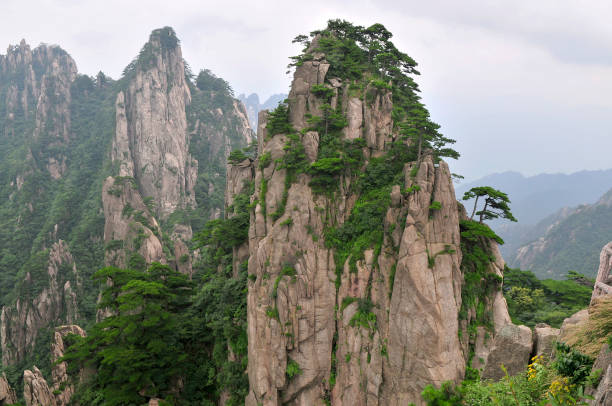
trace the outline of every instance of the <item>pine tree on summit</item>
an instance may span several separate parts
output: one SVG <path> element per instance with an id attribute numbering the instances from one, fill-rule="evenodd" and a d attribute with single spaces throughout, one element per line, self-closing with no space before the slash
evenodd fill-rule
<path id="1" fill-rule="evenodd" d="M 517 220 L 510 211 L 509 205 L 510 201 L 507 194 L 491 187 L 486 186 L 472 188 L 464 194 L 462 200 L 467 200 L 475 198 L 474 207 L 469 220 L 473 220 L 474 215 L 479 215 L 479 222 L 481 223 L 485 220 L 500 218 L 504 218 L 517 223 Z M 476 211 L 479 199 L 482 197 L 485 203 L 482 210 Z"/>

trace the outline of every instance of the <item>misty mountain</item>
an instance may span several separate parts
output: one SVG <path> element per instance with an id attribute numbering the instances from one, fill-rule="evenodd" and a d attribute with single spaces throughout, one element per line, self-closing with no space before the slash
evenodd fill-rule
<path id="1" fill-rule="evenodd" d="M 572 208 L 565 208 L 546 218 L 531 228 L 528 233 L 523 235 L 523 239 L 531 240 L 506 258 L 509 266 L 532 270 L 538 277 L 561 278 L 571 270 L 577 271 L 591 277 L 596 276 L 599 263 L 599 254 L 603 246 L 612 240 L 612 189 L 605 194 L 594 204 L 582 205 Z"/>
<path id="2" fill-rule="evenodd" d="M 567 213 L 570 207 L 594 203 L 607 191 L 612 187 L 612 169 L 607 170 L 583 171 L 570 174 L 541 174 L 527 177 L 514 171 L 492 174 L 471 182 L 458 185 L 456 189 L 457 200 L 460 200 L 464 192 L 475 186 L 490 186 L 507 193 L 511 201 L 510 207 L 518 222 L 513 224 L 505 220 L 492 221 L 490 226 L 504 239 L 505 243 L 500 249 L 505 259 L 514 258 L 517 248 L 538 238 L 551 222 L 563 213 Z M 471 211 L 471 202 L 464 202 L 469 214 Z M 552 215 L 563 209 L 557 216 Z"/>
<path id="3" fill-rule="evenodd" d="M 259 94 L 253 93 L 249 95 L 241 94 L 237 97 L 246 107 L 251 128 L 256 129 L 258 124 L 258 113 L 262 110 L 271 110 L 277 107 L 279 103 L 287 98 L 287 94 L 275 94 L 269 97 L 262 104 L 258 95 Z"/>

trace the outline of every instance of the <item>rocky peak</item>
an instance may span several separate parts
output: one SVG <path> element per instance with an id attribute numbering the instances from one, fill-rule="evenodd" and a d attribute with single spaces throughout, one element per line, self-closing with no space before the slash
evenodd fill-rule
<path id="1" fill-rule="evenodd" d="M 155 204 L 154 212 L 163 220 L 177 209 L 193 205 L 195 201 L 193 189 L 197 172 L 197 162 L 191 158 L 188 148 L 186 106 L 190 103 L 191 95 L 185 76 L 185 67 L 179 43 L 172 29 L 167 27 L 153 32 L 148 43 L 143 47 L 138 57 L 126 70 L 127 88 L 118 94 L 116 103 L 117 125 L 115 138 L 113 143 L 112 160 L 120 167 L 119 176 L 130 176 L 136 180 L 138 189 L 143 197 L 152 197 Z"/>
<path id="2" fill-rule="evenodd" d="M 372 87 L 368 79 L 358 80 L 327 76 L 332 64 L 319 49 L 316 37 L 295 72 L 286 113 L 286 122 L 282 123 L 283 107 L 259 119 L 259 158 L 252 164 L 255 171 L 254 209 L 249 236 L 249 285 L 248 298 L 249 374 L 250 390 L 246 405 L 321 404 L 326 400 L 335 405 L 374 405 L 420 403 L 420 392 L 426 384 L 462 379 L 466 364 L 458 336 L 462 278 L 458 210 L 448 166 L 428 155 L 421 161 L 397 165 L 397 183 L 360 187 L 355 173 L 367 173 L 374 157 L 385 156 L 397 135 L 392 121 L 393 97 L 387 86 Z M 361 160 L 355 170 L 329 168 L 335 161 L 347 166 L 349 150 Z M 328 150 L 342 146 L 333 157 Z M 333 123 L 329 111 L 338 115 Z"/>
<path id="3" fill-rule="evenodd" d="M 58 46 L 41 45 L 32 50 L 23 39 L 18 46 L 9 46 L 6 56 L 0 56 L 0 79 L 9 84 L 5 94 L 6 116 L 0 119 L 0 123 L 4 123 L 3 134 L 10 136 L 22 136 L 40 138 L 44 135 L 49 136 L 44 140 L 38 140 L 40 152 L 46 162 L 46 167 L 52 178 L 59 179 L 66 170 L 66 157 L 61 154 L 47 155 L 44 151 L 51 147 L 66 143 L 70 137 L 70 125 L 71 121 L 70 110 L 71 94 L 70 89 L 77 73 L 76 64 L 70 56 Z M 34 120 L 33 133 L 17 134 L 14 129 Z M 34 158 L 41 159 L 40 155 Z"/>

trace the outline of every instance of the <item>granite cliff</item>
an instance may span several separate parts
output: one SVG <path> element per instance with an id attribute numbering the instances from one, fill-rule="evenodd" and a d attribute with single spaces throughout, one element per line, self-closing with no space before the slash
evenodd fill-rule
<path id="1" fill-rule="evenodd" d="M 472 245 L 461 244 L 466 217 L 455 197 L 450 171 L 434 146 L 417 153 L 418 137 L 410 141 L 404 126 L 415 126 L 412 115 L 426 114 L 422 105 L 405 99 L 407 93 L 419 100 L 412 90 L 401 90 L 375 76 L 346 77 L 333 48 L 344 33 L 329 28 L 313 37 L 298 60 L 287 104 L 259 115 L 258 158 L 230 165 L 228 175 L 227 195 L 231 199 L 245 179 L 253 182 L 247 254 L 245 245 L 234 248 L 236 264 L 248 259 L 248 281 L 247 313 L 249 394 L 246 405 L 387 405 L 422 404 L 420 393 L 426 385 L 464 379 L 466 367 L 499 369 L 499 363 L 517 355 L 516 372 L 524 368 L 532 349 L 531 329 L 512 325 L 500 287 L 504 265 L 494 239 L 475 236 Z M 487 254 L 483 265 L 464 260 L 474 245 Z M 505 328 L 519 330 L 504 341 L 493 338 Z M 481 365 L 471 364 L 476 352 Z M 406 112 L 406 104 L 412 102 L 412 110 Z"/>

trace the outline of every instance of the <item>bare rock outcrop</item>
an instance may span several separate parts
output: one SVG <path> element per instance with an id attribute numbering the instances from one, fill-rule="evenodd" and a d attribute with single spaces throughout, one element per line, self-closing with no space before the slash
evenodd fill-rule
<path id="1" fill-rule="evenodd" d="M 584 325 L 588 321 L 589 317 L 589 313 L 588 308 L 579 311 L 570 317 L 565 319 L 562 324 L 560 331 L 558 341 L 565 342 L 568 337 L 572 335 Z"/>
<path id="2" fill-rule="evenodd" d="M 67 366 L 66 361 L 53 365 L 52 374 L 52 388 L 55 399 L 58 406 L 65 406 L 69 404 L 71 398 L 74 393 L 74 387 L 69 378 L 67 371 Z M 51 347 L 51 360 L 53 364 L 59 359 L 64 356 L 66 347 L 64 341 L 65 337 L 70 334 L 85 337 L 86 333 L 83 329 L 76 325 L 64 325 L 56 328 L 54 334 L 54 340 Z"/>
<path id="3" fill-rule="evenodd" d="M 17 403 L 17 399 L 16 394 L 14 390 L 7 381 L 6 374 L 2 373 L 0 377 L 0 405 L 11 405 Z"/>
<path id="4" fill-rule="evenodd" d="M 502 365 L 506 368 L 508 375 L 512 376 L 526 369 L 529 361 L 533 343 L 532 332 L 530 328 L 525 326 L 517 326 L 513 324 L 506 324 L 495 336 L 492 348 L 488 356 L 486 364 L 482 375 L 483 379 L 489 379 L 498 380 L 505 376 L 505 372 L 501 368 Z"/>
<path id="5" fill-rule="evenodd" d="M 609 273 L 612 269 L 612 241 L 603 247 L 600 256 L 600 264 L 599 266 L 595 284 L 592 295 L 591 302 L 591 306 L 594 302 L 598 297 L 605 296 L 612 294 L 612 275 Z"/>
<path id="6" fill-rule="evenodd" d="M 166 220 L 174 211 L 195 206 L 195 187 L 199 163 L 189 154 L 189 139 L 186 108 L 191 100 L 191 93 L 185 75 L 185 66 L 178 40 L 170 27 L 154 30 L 138 58 L 129 68 L 127 89 L 118 93 L 115 104 L 116 128 L 111 151 L 111 159 L 118 169 L 118 176 L 106 178 L 103 189 L 103 201 L 105 220 L 106 263 L 125 268 L 135 254 L 146 264 L 156 261 L 166 263 L 170 259 L 165 255 L 161 229 L 158 222 Z M 191 257 L 187 245 L 192 235 L 191 226 L 176 222 L 170 236 L 171 243 L 166 242 L 165 246 L 173 256 L 173 265 L 182 272 L 192 275 Z"/>
<path id="7" fill-rule="evenodd" d="M 555 342 L 557 341 L 560 333 L 560 329 L 553 328 L 545 324 L 537 324 L 534 329 L 534 347 L 535 355 L 541 355 L 549 359 L 551 358 L 553 351 Z"/>
<path id="8" fill-rule="evenodd" d="M 390 203 L 383 220 L 385 233 L 379 250 L 365 249 L 362 258 L 337 264 L 336 252 L 324 242 L 324 230 L 331 223 L 340 225 L 347 221 L 358 197 L 349 177 L 341 177 L 339 189 L 332 198 L 314 193 L 310 185 L 313 176 L 302 172 L 286 185 L 287 170 L 277 161 L 285 155 L 290 138 L 285 134 L 270 136 L 262 131 L 258 134 L 260 158 L 265 155 L 270 162 L 260 166 L 258 160 L 252 164 L 255 174 L 254 208 L 249 229 L 249 274 L 256 277 L 248 283 L 249 392 L 246 405 L 321 405 L 328 401 L 335 405 L 402 405 L 411 402 L 422 403 L 420 394 L 424 386 L 463 378 L 465 359 L 458 336 L 462 280 L 458 210 L 448 166 L 427 155 L 416 169 L 414 163 L 405 165 L 401 183 L 388 192 Z M 360 138 L 366 140 L 363 154 L 366 159 L 383 155 L 386 147 L 394 138 L 391 114 L 393 106 L 390 91 L 370 89 L 371 97 L 364 101 L 349 99 L 348 86 L 340 93 L 340 80 L 325 80 L 329 65 L 323 54 L 314 53 L 311 59 L 297 67 L 289 97 L 289 121 L 296 130 L 305 129 L 307 114 L 320 115 L 323 101 L 310 91 L 313 85 L 326 86 L 333 92 L 330 101 L 332 108 L 340 106 L 351 120 L 343 136 L 348 140 Z M 318 156 L 318 134 L 303 131 L 298 137 L 310 162 Z M 439 209 L 430 210 L 433 201 L 441 203 Z M 260 119 L 260 129 L 264 131 L 265 121 Z"/>
<path id="9" fill-rule="evenodd" d="M 33 132 L 25 135 L 36 139 L 46 136 L 44 143 L 47 148 L 67 143 L 70 137 L 71 115 L 70 107 L 71 99 L 71 85 L 77 74 L 76 64 L 68 54 L 58 46 L 40 45 L 32 50 L 23 39 L 19 45 L 8 47 L 7 54 L 0 57 L 0 78 L 4 75 L 11 78 L 11 83 L 5 95 L 6 108 L 3 133 L 9 136 L 24 135 L 16 132 L 15 123 L 21 113 L 26 120 L 34 120 Z M 45 156 L 43 163 L 53 179 L 61 178 L 66 169 L 66 157 L 61 154 Z M 32 158 L 38 159 L 42 157 L 30 154 Z"/>
<path id="10" fill-rule="evenodd" d="M 48 251 L 44 271 L 37 275 L 27 274 L 21 286 L 24 294 L 19 297 L 14 305 L 3 307 L 0 319 L 0 341 L 2 345 L 2 365 L 11 365 L 23 360 L 30 351 L 34 348 L 40 329 L 67 323 L 75 323 L 79 318 L 75 288 L 79 283 L 79 277 L 74 260 L 64 240 L 58 240 Z M 41 289 L 36 287 L 42 284 L 46 287 Z M 47 284 L 42 283 L 43 279 L 47 279 Z"/>
<path id="11" fill-rule="evenodd" d="M 143 197 L 151 197 L 155 205 L 155 213 L 161 218 L 165 219 L 178 208 L 182 208 L 195 203 L 193 189 L 197 172 L 197 162 L 193 161 L 188 150 L 186 106 L 191 101 L 191 94 L 185 78 L 185 68 L 178 40 L 171 28 L 162 28 L 153 32 L 130 73 L 129 85 L 125 91 L 118 94 L 116 103 L 117 127 L 112 152 L 112 160 L 120 166 L 119 176 L 127 176 L 135 178 L 139 192 Z"/>
<path id="12" fill-rule="evenodd" d="M 39 369 L 34 366 L 32 370 L 25 370 L 23 375 L 24 385 L 24 398 L 27 406 L 58 406 L 55 397 L 53 393 Z"/>
<path id="13" fill-rule="evenodd" d="M 593 371 L 597 370 L 601 370 L 601 378 L 597 387 L 589 393 L 594 398 L 590 402 L 591 405 L 598 406 L 608 406 L 612 405 L 612 352 L 607 344 L 602 346 L 602 347 L 600 352 L 593 365 Z"/>

